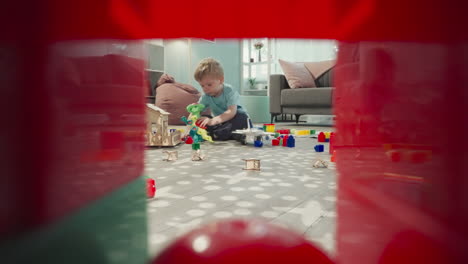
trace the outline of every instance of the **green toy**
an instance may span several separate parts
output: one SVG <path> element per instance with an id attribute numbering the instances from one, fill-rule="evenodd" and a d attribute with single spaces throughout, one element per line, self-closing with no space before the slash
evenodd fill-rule
<path id="1" fill-rule="evenodd" d="M 192 104 L 187 106 L 187 110 L 190 114 L 187 119 L 185 116 L 180 119 L 187 125 L 187 130 L 190 131 L 186 134 L 193 139 L 192 145 L 192 149 L 194 152 L 192 155 L 192 160 L 196 161 L 203 160 L 200 150 L 200 143 L 204 140 L 211 142 L 213 142 L 212 138 L 210 137 L 205 129 L 200 127 L 196 124 L 198 119 L 200 118 L 201 114 L 205 107 L 203 104 Z M 186 143 L 189 144 L 191 143 Z"/>

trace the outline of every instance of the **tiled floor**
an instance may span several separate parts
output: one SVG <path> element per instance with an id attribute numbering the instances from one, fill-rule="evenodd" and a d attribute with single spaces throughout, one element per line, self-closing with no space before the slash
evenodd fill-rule
<path id="1" fill-rule="evenodd" d="M 191 161 L 191 149 L 189 145 L 182 144 L 169 150 L 178 150 L 179 160 L 172 162 L 162 161 L 165 156 L 162 151 L 167 149 L 152 148 L 146 150 L 146 174 L 156 180 L 157 189 L 156 198 L 148 200 L 149 234 L 149 248 L 152 255 L 156 254 L 179 235 L 206 222 L 232 217 L 244 218 L 261 217 L 273 223 L 286 226 L 302 234 L 322 247 L 332 255 L 334 251 L 336 174 L 334 164 L 329 162 L 329 168 L 319 169 L 311 167 L 317 159 L 330 160 L 327 143 L 325 153 L 316 153 L 313 148 L 317 140 L 310 136 L 296 137 L 296 148 L 265 146 L 259 149 L 249 145 L 245 146 L 233 141 L 211 143 L 205 142 L 201 145 L 207 159 L 200 162 Z M 244 158 L 256 158 L 261 160 L 261 172 L 243 170 Z M 277 124 L 277 128 L 315 129 L 319 131 L 331 131 L 331 127 L 313 127 L 291 124 Z"/>

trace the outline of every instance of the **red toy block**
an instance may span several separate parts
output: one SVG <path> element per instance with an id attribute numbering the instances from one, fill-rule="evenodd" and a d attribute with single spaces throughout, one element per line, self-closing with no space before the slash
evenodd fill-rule
<path id="1" fill-rule="evenodd" d="M 147 178 L 146 182 L 147 184 L 147 198 L 153 198 L 155 195 L 156 191 L 155 180 L 151 178 Z"/>
<path id="2" fill-rule="evenodd" d="M 318 142 L 325 142 L 326 138 L 325 134 L 322 132 L 320 132 L 318 136 Z"/>
<path id="3" fill-rule="evenodd" d="M 287 146 L 288 137 L 290 136 L 286 135 L 283 137 L 282 144 L 282 146 L 284 147 L 288 147 Z"/>
<path id="4" fill-rule="evenodd" d="M 189 136 L 188 135 L 185 141 L 186 144 L 192 144 L 193 142 L 193 138 Z"/>
<path id="5" fill-rule="evenodd" d="M 278 139 L 272 139 L 272 146 L 279 146 L 280 140 Z"/>

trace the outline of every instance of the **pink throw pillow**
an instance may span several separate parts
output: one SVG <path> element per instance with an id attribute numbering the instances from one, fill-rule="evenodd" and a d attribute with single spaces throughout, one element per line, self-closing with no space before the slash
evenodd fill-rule
<path id="1" fill-rule="evenodd" d="M 290 88 L 312 88 L 316 87 L 315 80 L 313 76 L 307 69 L 303 63 L 299 63 L 289 62 L 279 59 L 279 62 Z"/>
<path id="2" fill-rule="evenodd" d="M 334 66 L 336 63 L 336 61 L 334 60 L 326 60 L 328 61 L 309 62 L 305 62 L 304 65 L 307 70 L 311 73 L 314 78 L 318 78 L 324 73 Z"/>

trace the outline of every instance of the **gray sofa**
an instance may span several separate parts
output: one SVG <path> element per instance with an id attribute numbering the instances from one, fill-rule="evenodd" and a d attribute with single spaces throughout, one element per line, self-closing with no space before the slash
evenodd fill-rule
<path id="1" fill-rule="evenodd" d="M 276 122 L 276 116 L 284 114 L 293 114 L 296 118 L 296 123 L 298 122 L 301 115 L 332 115 L 332 96 L 334 88 L 333 85 L 333 75 L 334 67 L 331 68 L 316 78 L 315 81 L 317 87 L 311 88 L 299 88 L 291 89 L 289 86 L 284 74 L 274 74 L 270 75 L 270 95 L 269 93 L 271 121 L 273 123 L 274 118 Z"/>

